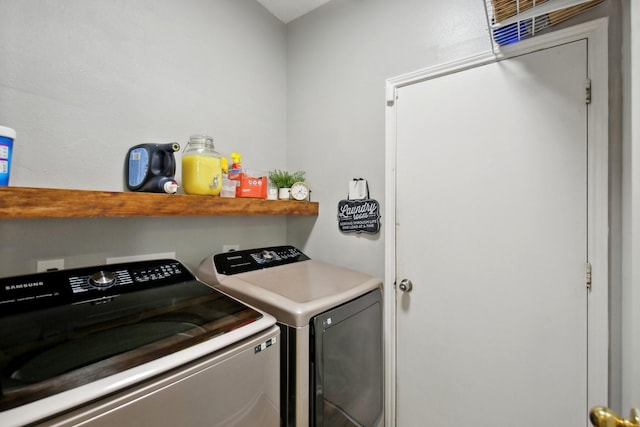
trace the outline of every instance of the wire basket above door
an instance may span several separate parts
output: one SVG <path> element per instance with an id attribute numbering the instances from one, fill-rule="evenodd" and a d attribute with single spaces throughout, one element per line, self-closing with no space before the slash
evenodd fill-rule
<path id="1" fill-rule="evenodd" d="M 490 32 L 492 39 L 494 51 L 499 50 L 500 46 L 508 45 L 532 37 L 546 29 L 558 24 L 604 1 L 605 0 L 484 0 Z"/>

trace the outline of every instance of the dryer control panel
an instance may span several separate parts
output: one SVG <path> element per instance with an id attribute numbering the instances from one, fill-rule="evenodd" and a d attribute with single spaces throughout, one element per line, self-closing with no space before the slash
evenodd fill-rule
<path id="1" fill-rule="evenodd" d="M 236 251 L 232 251 L 214 255 L 213 260 L 216 271 L 221 274 L 229 275 L 236 274 L 303 261 L 309 260 L 310 258 L 293 246 L 276 246 L 269 247 Z"/>

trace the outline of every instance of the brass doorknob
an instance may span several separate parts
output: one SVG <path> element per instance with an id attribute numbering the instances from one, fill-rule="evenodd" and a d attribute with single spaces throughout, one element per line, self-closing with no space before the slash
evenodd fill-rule
<path id="1" fill-rule="evenodd" d="M 590 413 L 590 420 L 594 427 L 640 427 L 640 416 L 637 409 L 632 409 L 629 418 L 627 419 L 620 418 L 615 412 L 608 408 L 604 407 L 594 407 Z"/>

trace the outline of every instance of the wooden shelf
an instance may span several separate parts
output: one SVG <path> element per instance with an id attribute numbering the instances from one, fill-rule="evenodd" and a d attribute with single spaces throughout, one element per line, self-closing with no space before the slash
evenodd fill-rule
<path id="1" fill-rule="evenodd" d="M 317 216 L 319 208 L 318 202 L 310 202 L 271 200 L 244 198 L 225 198 L 219 197 L 133 192 L 117 192 L 15 187 L 0 187 L 0 218 L 69 218 L 92 217 L 150 217 L 173 216 L 239 216 L 270 215 L 296 215 Z"/>

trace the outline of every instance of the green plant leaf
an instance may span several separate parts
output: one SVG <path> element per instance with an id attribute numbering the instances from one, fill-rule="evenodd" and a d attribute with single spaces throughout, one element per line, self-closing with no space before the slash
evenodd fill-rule
<path id="1" fill-rule="evenodd" d="M 293 173 L 276 169 L 276 170 L 269 172 L 269 179 L 279 188 L 289 188 L 296 182 L 305 182 L 305 171 L 297 171 Z"/>

